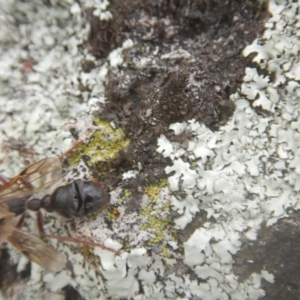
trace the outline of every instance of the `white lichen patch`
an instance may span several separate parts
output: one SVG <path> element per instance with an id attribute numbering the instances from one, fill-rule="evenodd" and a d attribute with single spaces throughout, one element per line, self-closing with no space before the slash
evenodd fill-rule
<path id="1" fill-rule="evenodd" d="M 133 41 L 129 39 L 129 40 L 124 41 L 122 47 L 116 49 L 111 52 L 108 57 L 110 64 L 111 67 L 114 68 L 118 67 L 118 66 L 123 64 L 124 61 L 123 56 L 123 51 L 132 47 L 133 45 Z"/>
<path id="2" fill-rule="evenodd" d="M 213 217 L 217 222 L 207 222 L 193 233 L 184 244 L 184 263 L 193 268 L 198 277 L 208 282 L 190 290 L 192 296 L 198 296 L 202 299 L 257 299 L 264 294 L 260 287 L 260 281 L 262 277 L 273 283 L 272 274 L 255 274 L 241 285 L 232 274 L 233 255 L 240 250 L 242 237 L 254 240 L 263 220 L 269 225 L 286 216 L 288 208 L 299 209 L 299 174 L 295 171 L 299 163 L 300 136 L 298 131 L 299 105 L 298 96 L 300 87 L 297 81 L 299 58 L 297 54 L 300 46 L 297 29 L 294 25 L 298 4 L 282 0 L 280 5 L 274 1 L 270 1 L 270 10 L 273 15 L 266 25 L 267 29 L 264 35 L 265 42 L 262 46 L 256 41 L 245 49 L 244 55 L 256 53 L 254 60 L 270 74 L 275 74 L 275 79 L 271 81 L 270 76 L 260 75 L 256 69 L 247 67 L 240 93 L 231 96 L 236 105 L 236 111 L 227 125 L 217 132 L 212 132 L 204 126 L 192 120 L 182 124 L 175 124 L 170 127 L 176 135 L 186 132 L 190 136 L 188 149 L 178 147 L 178 143 L 172 143 L 162 136 L 158 142 L 158 151 L 172 160 L 172 165 L 166 168 L 166 173 L 172 173 L 168 180 L 173 194 L 171 201 L 172 207 L 180 216 L 175 221 L 175 226 L 183 230 L 194 218 L 197 212 L 203 210 L 207 212 L 208 218 Z M 257 114 L 253 108 L 258 107 L 270 112 L 263 116 Z M 216 289 L 209 283 L 213 278 Z"/>
<path id="3" fill-rule="evenodd" d="M 71 119 L 85 115 L 87 110 L 93 110 L 96 104 L 103 102 L 104 81 L 107 71 L 106 65 L 97 67 L 89 74 L 83 72 L 81 67 L 83 60 L 95 60 L 85 49 L 81 49 L 88 36 L 89 26 L 82 14 L 81 8 L 73 1 L 60 1 L 59 5 L 47 7 L 40 1 L 32 1 L 25 3 L 1 1 L 0 9 L 1 17 L 0 21 L 1 31 L 0 41 L 1 45 L 0 54 L 0 103 L 1 107 L 0 116 L 1 135 L 0 136 L 0 145 L 7 145 L 6 149 L 1 149 L 0 159 L 6 159 L 10 168 L 2 167 L 5 171 L 7 176 L 12 176 L 19 170 L 23 163 L 18 157 L 17 151 L 11 149 L 12 139 L 22 141 L 25 148 L 30 150 L 35 159 L 48 154 L 52 144 L 52 154 L 59 154 L 71 145 L 70 133 L 60 132 L 59 128 Z M 81 92 L 81 86 L 88 86 L 91 92 Z M 82 97 L 83 101 L 78 101 Z"/>

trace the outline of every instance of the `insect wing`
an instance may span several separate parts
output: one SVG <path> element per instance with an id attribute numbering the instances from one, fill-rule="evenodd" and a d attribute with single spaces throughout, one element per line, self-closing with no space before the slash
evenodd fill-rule
<path id="1" fill-rule="evenodd" d="M 3 243 L 12 233 L 14 229 L 14 213 L 12 213 L 5 208 L 0 206 L 0 248 Z"/>
<path id="2" fill-rule="evenodd" d="M 28 197 L 35 192 L 43 188 L 50 186 L 56 182 L 61 178 L 62 168 L 59 158 L 55 157 L 49 157 L 34 163 L 25 169 L 18 175 L 5 184 L 0 188 L 0 203 L 1 203 L 20 198 L 24 198 Z"/>
<path id="3" fill-rule="evenodd" d="M 25 255 L 32 261 L 36 263 L 50 272 L 57 272 L 63 269 L 66 264 L 66 260 L 65 256 L 55 249 L 49 245 L 48 245 L 38 238 L 24 231 L 15 228 L 12 233 L 13 234 L 6 239 L 21 252 Z"/>

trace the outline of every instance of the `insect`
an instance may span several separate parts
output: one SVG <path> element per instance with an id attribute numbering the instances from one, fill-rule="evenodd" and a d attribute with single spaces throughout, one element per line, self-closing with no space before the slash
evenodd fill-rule
<path id="1" fill-rule="evenodd" d="M 27 208 L 31 210 L 36 211 L 42 208 L 49 212 L 55 212 L 66 218 L 78 217 L 92 213 L 104 207 L 109 201 L 109 195 L 102 189 L 100 185 L 93 181 L 85 181 L 78 179 L 66 185 L 57 188 L 51 195 L 47 195 L 41 199 L 32 199 L 27 202 Z"/>
<path id="2" fill-rule="evenodd" d="M 60 252 L 33 235 L 27 232 L 22 230 L 14 225 L 15 213 L 10 211 L 9 206 L 10 203 L 15 204 L 19 201 L 24 202 L 32 193 L 45 187 L 49 186 L 59 179 L 61 171 L 60 161 L 53 158 L 47 158 L 30 166 L 24 170 L 18 175 L 3 185 L 0 189 L 0 247 L 6 239 L 10 243 L 31 260 L 51 272 L 56 272 L 61 270 L 66 264 L 66 259 Z"/>
<path id="3" fill-rule="evenodd" d="M 62 169 L 60 157 L 48 157 L 30 165 L 18 175 L 0 187 L 0 247 L 5 239 L 13 245 L 30 259 L 51 272 L 56 272 L 62 269 L 65 265 L 66 261 L 63 255 L 55 249 L 48 245 L 38 238 L 14 226 L 14 216 L 24 212 L 27 200 L 32 194 L 57 182 L 61 177 Z M 51 195 L 46 195 L 42 200 L 38 199 L 33 199 L 27 202 L 27 207 L 32 210 L 37 211 L 42 207 L 49 211 L 54 211 L 67 218 L 78 217 L 94 212 L 101 208 L 109 202 L 109 196 L 100 186 L 96 181 L 85 181 L 78 179 L 71 183 L 57 188 Z M 40 213 L 39 229 L 43 236 L 54 238 L 65 241 L 81 243 L 94 246 L 98 246 L 113 252 L 118 253 L 118 251 L 108 248 L 101 244 L 70 238 L 44 234 L 42 227 L 42 215 Z"/>
<path id="4" fill-rule="evenodd" d="M 0 206 L 0 247 L 5 240 L 6 240 L 32 261 L 38 264 L 50 272 L 57 272 L 64 268 L 66 261 L 65 257 L 58 251 L 35 236 L 18 228 L 14 224 L 14 220 L 15 214 Z"/>

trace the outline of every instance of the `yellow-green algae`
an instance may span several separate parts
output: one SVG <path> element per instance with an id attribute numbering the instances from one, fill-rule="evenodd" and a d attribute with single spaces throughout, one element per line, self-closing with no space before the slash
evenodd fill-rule
<path id="1" fill-rule="evenodd" d="M 124 197 L 129 197 L 131 195 L 131 191 L 128 189 L 124 189 L 123 191 Z"/>
<path id="2" fill-rule="evenodd" d="M 154 230 L 155 234 L 155 237 L 153 237 L 148 240 L 148 244 L 151 245 L 161 243 L 165 240 L 165 235 L 173 235 L 169 231 L 170 225 L 172 221 L 169 216 L 162 216 L 161 212 L 170 212 L 170 202 L 169 200 L 164 203 L 159 203 L 162 188 L 164 188 L 168 183 L 167 179 L 163 179 L 156 185 L 151 185 L 145 189 L 145 193 L 149 198 L 146 203 L 142 208 L 140 217 L 146 222 L 139 228 L 146 231 L 150 229 Z"/>
<path id="3" fill-rule="evenodd" d="M 91 214 L 87 216 L 87 220 L 88 222 L 92 222 L 92 221 L 96 220 L 97 216 L 97 213 L 92 213 L 94 214 Z"/>
<path id="4" fill-rule="evenodd" d="M 107 213 L 107 217 L 108 215 L 109 220 L 113 222 L 114 221 L 118 218 L 119 214 L 118 208 L 116 206 L 112 206 L 108 209 Z"/>
<path id="5" fill-rule="evenodd" d="M 120 196 L 119 203 L 122 204 L 127 200 L 125 199 L 128 199 L 131 195 L 132 194 L 130 190 L 125 188 L 122 192 L 122 194 Z"/>
<path id="6" fill-rule="evenodd" d="M 169 251 L 166 246 L 163 246 L 161 249 L 161 253 L 163 257 L 168 258 L 172 257 L 171 256 L 169 252 Z"/>
<path id="7" fill-rule="evenodd" d="M 114 129 L 109 123 L 104 121 L 99 118 L 94 118 L 94 125 L 97 127 L 95 131 L 92 135 L 88 143 L 80 146 L 70 154 L 69 159 L 69 163 L 72 165 L 76 165 L 82 157 L 84 158 L 86 163 L 88 167 L 92 167 L 96 168 L 99 173 L 106 171 L 109 166 L 110 162 L 116 158 L 120 150 L 126 148 L 129 144 L 130 140 L 126 136 L 124 130 L 120 128 Z"/>

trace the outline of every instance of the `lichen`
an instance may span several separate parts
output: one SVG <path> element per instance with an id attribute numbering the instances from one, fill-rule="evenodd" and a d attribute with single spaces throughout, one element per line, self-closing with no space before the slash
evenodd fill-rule
<path id="1" fill-rule="evenodd" d="M 170 235 L 169 228 L 172 221 L 169 215 L 170 207 L 170 202 L 168 199 L 165 203 L 161 203 L 161 192 L 164 187 L 167 186 L 167 179 L 163 179 L 156 185 L 151 185 L 146 188 L 144 192 L 149 197 L 146 203 L 142 208 L 141 213 L 141 218 L 144 222 L 140 229 L 146 231 L 152 230 L 154 236 L 148 240 L 148 245 L 151 245 L 161 243 L 165 240 L 166 235 Z"/>
<path id="2" fill-rule="evenodd" d="M 76 150 L 71 153 L 69 157 L 69 161 L 70 165 L 76 165 L 81 158 L 86 162 L 87 166 L 94 170 L 98 174 L 108 170 L 111 162 L 117 158 L 119 151 L 125 148 L 129 145 L 130 140 L 126 136 L 123 129 L 121 128 L 114 129 L 110 124 L 104 121 L 99 118 L 94 118 L 94 125 L 96 125 L 97 129 L 92 135 L 87 144 L 79 146 Z"/>
<path id="3" fill-rule="evenodd" d="M 166 258 L 170 258 L 171 256 L 169 251 L 167 247 L 165 246 L 163 246 L 161 250 L 161 255 Z"/>
<path id="4" fill-rule="evenodd" d="M 95 220 L 97 216 L 97 214 L 92 214 L 87 217 L 87 221 L 90 222 Z"/>
<path id="5" fill-rule="evenodd" d="M 110 207 L 107 212 L 107 215 L 110 221 L 112 222 L 118 218 L 119 214 L 118 208 L 115 206 L 110 206 Z"/>
<path id="6" fill-rule="evenodd" d="M 154 199 L 158 197 L 162 188 L 166 186 L 167 186 L 167 181 L 166 179 L 162 179 L 157 185 L 152 185 L 146 188 L 144 192 L 146 192 L 144 193 L 150 197 L 150 199 Z"/>
<path id="7" fill-rule="evenodd" d="M 131 191 L 128 189 L 124 189 L 123 191 L 124 197 L 129 197 L 131 195 Z"/>
<path id="8" fill-rule="evenodd" d="M 93 15 L 102 18 L 109 1 L 64 1 L 62 5 L 44 6 L 41 1 L 21 2 L 3 1 L 3 19 L 0 23 L 8 34 L 0 37 L 1 46 L 0 57 L 4 72 L 0 75 L 3 88 L 1 132 L 5 133 L 0 139 L 26 137 L 24 141 L 38 153 L 49 155 L 50 143 L 56 149 L 50 153 L 57 156 L 71 145 L 72 140 L 68 133 L 56 135 L 56 129 L 69 119 L 75 119 L 82 124 L 83 131 L 78 130 L 78 136 L 90 128 L 91 141 L 73 154 L 71 161 L 76 167 L 70 172 L 70 180 L 96 174 L 111 191 L 111 206 L 107 212 L 88 222 L 82 219 L 70 227 L 70 236 L 85 237 L 106 245 L 122 244 L 120 256 L 98 248 L 99 259 L 94 262 L 87 248 L 81 254 L 77 247 L 51 238 L 47 242 L 66 255 L 72 267 L 56 275 L 47 273 L 32 264 L 31 274 L 24 286 L 25 293 L 22 299 L 43 299 L 51 293 L 65 293 L 61 289 L 68 284 L 76 289 L 87 299 L 256 299 L 265 294 L 260 287 L 273 280 L 267 271 L 275 274 L 276 284 L 266 290 L 269 299 L 290 297 L 294 286 L 299 286 L 297 271 L 292 269 L 291 276 L 279 269 L 294 264 L 285 257 L 293 258 L 298 249 L 295 232 L 287 243 L 278 238 L 278 244 L 293 244 L 293 252 L 283 246 L 276 261 L 274 254 L 274 241 L 278 236 L 279 226 L 269 240 L 263 239 L 255 241 L 260 223 L 264 220 L 274 223 L 290 209 L 299 209 L 299 138 L 297 129 L 299 84 L 298 41 L 296 20 L 299 4 L 294 1 L 270 1 L 270 8 L 275 13 L 272 21 L 267 23 L 265 41 L 259 40 L 247 50 L 249 54 L 257 53 L 256 62 L 264 67 L 264 71 L 246 72 L 248 78 L 240 87 L 246 62 L 239 54 L 245 45 L 259 35 L 262 19 L 255 3 L 264 1 L 229 2 L 211 1 L 192 1 L 173 6 L 174 1 L 146 2 L 137 1 L 132 7 L 126 2 L 111 1 L 112 15 L 117 17 L 95 36 L 100 41 L 98 50 L 104 52 L 102 41 L 106 42 L 109 51 L 114 47 L 114 38 L 110 36 L 111 29 L 116 32 L 116 45 L 121 45 L 125 36 L 133 39 L 136 45 L 124 55 L 118 48 L 107 60 L 94 60 L 83 45 L 90 29 L 84 16 L 86 7 L 95 8 Z M 239 278 L 231 271 L 237 250 L 241 250 L 241 241 L 246 242 L 250 239 L 252 258 L 241 254 L 237 275 L 241 271 L 240 266 L 244 264 L 243 278 Z M 46 233 L 67 235 L 59 219 L 48 218 Z M 81 117 L 86 110 L 101 115 L 102 119 L 90 126 Z M 9 248 L 12 261 L 18 264 L 18 272 L 25 270 L 26 263 Z M 33 69 L 23 73 L 20 63 L 25 63 L 35 53 Z M 19 170 L 22 155 L 3 168 L 7 170 Z M 26 225 L 31 233 L 37 225 L 31 217 Z M 157 182 L 168 173 L 169 186 Z M 119 153 L 126 145 L 126 135 L 132 139 L 124 154 Z M 164 135 L 159 141 L 159 152 L 155 151 L 158 137 Z M 258 253 L 254 242 L 263 245 Z M 231 94 L 240 90 L 245 96 Z M 12 285 L 8 279 L 7 287 L 11 290 Z M 33 51 L 27 52 L 27 43 Z M 232 120 L 223 126 L 231 115 Z M 202 124 L 209 125 L 212 132 Z M 21 23 L 24 30 L 18 30 Z M 234 105 L 236 112 L 231 114 Z"/>

